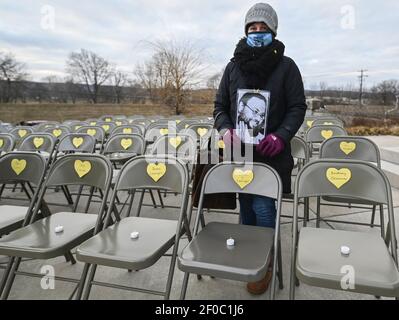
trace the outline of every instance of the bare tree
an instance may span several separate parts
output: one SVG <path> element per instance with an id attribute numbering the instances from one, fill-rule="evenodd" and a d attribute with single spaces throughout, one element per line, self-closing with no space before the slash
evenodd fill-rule
<path id="1" fill-rule="evenodd" d="M 327 83 L 325 82 L 320 82 L 319 85 L 319 93 L 320 99 L 323 99 L 326 93 L 326 91 L 328 87 Z"/>
<path id="2" fill-rule="evenodd" d="M 13 85 L 15 86 L 14 91 L 18 93 L 18 83 L 23 81 L 27 76 L 27 74 L 25 71 L 26 66 L 22 63 L 18 62 L 12 54 L 10 53 L 7 54 L 0 52 L 0 78 L 2 93 L 1 100 L 6 103 L 11 102 Z M 15 100 L 17 97 L 15 95 Z"/>
<path id="3" fill-rule="evenodd" d="M 382 101 L 384 105 L 392 104 L 396 100 L 396 96 L 399 92 L 399 82 L 396 80 L 385 80 L 380 83 L 371 89 L 372 92 L 378 94 Z"/>
<path id="4" fill-rule="evenodd" d="M 111 79 L 111 83 L 112 85 L 115 98 L 115 103 L 120 104 L 123 99 L 123 89 L 129 82 L 128 75 L 124 72 L 120 70 L 116 70 L 116 71 L 112 73 Z"/>
<path id="5" fill-rule="evenodd" d="M 71 75 L 73 79 L 76 79 L 80 82 L 84 83 L 91 100 L 94 104 L 98 102 L 98 97 L 101 86 L 109 79 L 112 73 L 113 69 L 109 62 L 95 53 L 81 48 L 81 52 L 74 52 L 70 54 L 67 63 L 67 72 Z"/>
<path id="6" fill-rule="evenodd" d="M 154 52 L 152 58 L 148 61 L 136 68 L 136 74 L 144 87 L 152 91 L 157 93 L 163 102 L 174 107 L 177 115 L 181 113 L 183 105 L 187 103 L 187 99 L 189 92 L 194 86 L 199 84 L 204 70 L 203 51 L 197 49 L 191 42 L 184 42 L 178 43 L 174 41 L 158 41 L 150 44 Z"/>
<path id="7" fill-rule="evenodd" d="M 222 76 L 223 76 L 224 70 L 222 70 L 222 71 L 215 74 L 210 77 L 207 82 L 207 87 L 210 89 L 217 90 L 219 86 Z"/>

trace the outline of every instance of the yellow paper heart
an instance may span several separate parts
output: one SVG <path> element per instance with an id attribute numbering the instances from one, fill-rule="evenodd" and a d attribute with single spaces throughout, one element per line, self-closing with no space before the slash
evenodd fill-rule
<path id="1" fill-rule="evenodd" d="M 252 182 L 254 178 L 254 174 L 252 170 L 249 170 L 243 171 L 239 169 L 235 169 L 232 175 L 233 179 L 238 186 L 242 189 L 243 189 L 247 186 Z"/>
<path id="2" fill-rule="evenodd" d="M 164 163 L 161 163 L 157 164 L 148 164 L 147 169 L 147 174 L 156 182 L 158 182 L 166 173 L 167 169 L 165 164 Z"/>
<path id="3" fill-rule="evenodd" d="M 2 148 L 4 144 L 4 140 L 2 139 L 0 139 L 0 148 Z"/>
<path id="4" fill-rule="evenodd" d="M 75 126 L 75 130 L 77 130 L 83 126 Z"/>
<path id="5" fill-rule="evenodd" d="M 18 175 L 20 175 L 25 169 L 27 165 L 27 164 L 26 160 L 22 159 L 24 160 L 13 159 L 11 162 L 11 166 L 14 172 Z"/>
<path id="6" fill-rule="evenodd" d="M 176 120 L 176 124 L 179 124 L 181 121 L 182 120 Z"/>
<path id="7" fill-rule="evenodd" d="M 44 138 L 34 138 L 33 141 L 33 143 L 36 149 L 40 148 L 44 143 Z"/>
<path id="8" fill-rule="evenodd" d="M 124 149 L 125 150 L 129 149 L 131 147 L 133 143 L 132 139 L 121 139 L 120 145 L 121 143 L 121 145 Z"/>
<path id="9" fill-rule="evenodd" d="M 97 124 L 97 122 L 90 122 L 90 126 L 91 124 L 92 126 Z"/>
<path id="10" fill-rule="evenodd" d="M 327 140 L 333 136 L 333 131 L 331 130 L 322 130 L 321 132 L 321 136 L 325 139 Z"/>
<path id="11" fill-rule="evenodd" d="M 187 129 L 189 126 L 187 123 L 184 127 L 184 129 Z"/>
<path id="12" fill-rule="evenodd" d="M 199 128 L 198 127 L 197 132 L 200 137 L 202 137 L 208 133 L 208 129 L 204 128 Z"/>
<path id="13" fill-rule="evenodd" d="M 92 166 L 90 162 L 88 161 L 75 160 L 74 167 L 76 173 L 78 174 L 79 178 L 81 178 L 88 174 L 91 170 Z"/>
<path id="14" fill-rule="evenodd" d="M 334 123 L 330 122 L 324 122 L 323 125 L 334 125 Z"/>
<path id="15" fill-rule="evenodd" d="M 111 122 L 113 120 L 111 118 L 107 118 L 106 117 L 105 122 Z"/>
<path id="16" fill-rule="evenodd" d="M 132 133 L 132 129 L 130 128 L 124 128 L 123 131 L 124 134 L 131 134 Z"/>
<path id="17" fill-rule="evenodd" d="M 118 121 L 117 121 L 114 123 L 118 126 L 121 126 L 122 124 L 122 122 Z"/>
<path id="18" fill-rule="evenodd" d="M 91 136 L 95 136 L 97 132 L 95 129 L 88 129 L 87 131 L 87 135 L 88 134 Z"/>
<path id="19" fill-rule="evenodd" d="M 356 148 L 356 143 L 352 142 L 341 142 L 340 145 L 340 149 L 347 155 L 348 155 L 353 152 Z"/>
<path id="20" fill-rule="evenodd" d="M 343 168 L 339 170 L 335 168 L 328 168 L 326 172 L 326 176 L 329 181 L 338 189 L 350 181 L 351 177 L 351 172 L 348 168 Z"/>
<path id="21" fill-rule="evenodd" d="M 219 140 L 218 143 L 218 148 L 221 149 L 225 149 L 225 144 L 223 140 Z"/>
<path id="22" fill-rule="evenodd" d="M 178 136 L 179 137 L 171 138 L 170 137 L 169 142 L 176 150 L 179 147 L 182 141 L 182 138 Z"/>
<path id="23" fill-rule="evenodd" d="M 25 137 L 27 133 L 27 130 L 22 129 L 18 131 L 18 134 L 20 137 L 21 138 Z"/>
<path id="24" fill-rule="evenodd" d="M 314 121 L 309 120 L 308 122 L 307 120 L 307 125 L 309 128 L 312 127 L 312 126 L 314 122 Z"/>
<path id="25" fill-rule="evenodd" d="M 58 129 L 54 129 L 56 130 L 53 130 L 53 135 L 58 138 L 62 133 L 62 130 Z"/>
<path id="26" fill-rule="evenodd" d="M 83 144 L 84 140 L 82 137 L 75 137 L 74 139 L 73 137 L 72 144 L 76 147 L 74 148 L 78 148 Z"/>
<path id="27" fill-rule="evenodd" d="M 169 133 L 169 130 L 166 128 L 162 128 L 164 129 L 160 129 L 160 133 L 161 135 L 165 135 Z"/>
<path id="28" fill-rule="evenodd" d="M 110 127 L 109 125 L 103 125 L 102 127 L 107 133 L 109 131 Z"/>

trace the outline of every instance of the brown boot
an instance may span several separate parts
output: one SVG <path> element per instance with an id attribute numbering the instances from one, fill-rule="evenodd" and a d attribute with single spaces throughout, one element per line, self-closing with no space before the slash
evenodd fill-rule
<path id="1" fill-rule="evenodd" d="M 254 295 L 258 295 L 262 294 L 267 291 L 268 288 L 271 280 L 272 278 L 272 271 L 270 270 L 268 270 L 265 276 L 262 280 L 255 282 L 251 282 L 247 284 L 247 288 L 248 292 Z"/>

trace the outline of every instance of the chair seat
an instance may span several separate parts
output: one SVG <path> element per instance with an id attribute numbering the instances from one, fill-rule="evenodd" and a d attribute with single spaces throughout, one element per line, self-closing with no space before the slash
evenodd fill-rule
<path id="1" fill-rule="evenodd" d="M 355 289 L 350 291 L 383 296 L 399 296 L 399 272 L 383 240 L 379 234 L 325 229 L 307 228 L 302 228 L 300 232 L 298 246 L 296 270 L 297 277 L 306 284 L 341 290 L 341 281 L 344 275 L 348 273 L 346 270 L 341 273 L 341 269 L 345 266 L 349 266 L 353 267 L 355 277 L 354 281 L 355 285 Z M 345 246 L 349 247 L 351 252 L 349 256 L 345 256 L 341 254 L 341 246 Z"/>
<path id="2" fill-rule="evenodd" d="M 24 257 L 36 259 L 50 259 L 61 255 L 75 247 L 91 236 L 97 219 L 97 215 L 66 212 L 60 212 L 35 222 L 27 226 L 17 230 L 6 236 L 0 239 L 0 255 Z M 60 233 L 55 233 L 56 226 L 63 226 L 64 231 Z"/>
<path id="3" fill-rule="evenodd" d="M 95 264 L 119 268 L 138 270 L 146 268 L 152 265 L 161 258 L 174 243 L 177 227 L 177 221 L 136 217 L 129 217 L 121 220 L 98 234 L 82 244 L 77 251 L 77 259 L 86 263 Z M 133 239 L 129 237 L 132 232 L 139 232 L 139 239 Z"/>
<path id="4" fill-rule="evenodd" d="M 179 269 L 185 272 L 209 275 L 215 277 L 248 282 L 257 281 L 263 278 L 267 271 L 273 245 L 274 237 L 274 230 L 269 228 L 216 222 L 211 222 L 205 226 L 183 250 L 178 259 L 178 263 Z M 226 245 L 226 240 L 231 237 L 235 240 L 235 246 L 231 248 Z"/>
<path id="5" fill-rule="evenodd" d="M 20 227 L 25 218 L 25 217 L 27 213 L 28 207 L 18 206 L 13 206 L 3 205 L 5 206 L 0 206 L 0 236 L 4 234 L 8 233 Z"/>

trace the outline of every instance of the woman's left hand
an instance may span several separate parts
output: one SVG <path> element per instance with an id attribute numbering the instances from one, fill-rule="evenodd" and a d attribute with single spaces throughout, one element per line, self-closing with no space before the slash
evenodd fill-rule
<path id="1" fill-rule="evenodd" d="M 277 135 L 273 133 L 268 135 L 256 146 L 256 151 L 260 154 L 266 157 L 273 157 L 279 154 L 284 150 L 285 146 L 284 141 Z"/>

